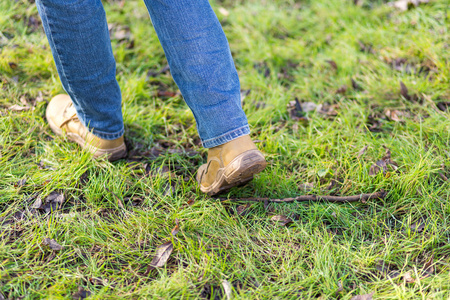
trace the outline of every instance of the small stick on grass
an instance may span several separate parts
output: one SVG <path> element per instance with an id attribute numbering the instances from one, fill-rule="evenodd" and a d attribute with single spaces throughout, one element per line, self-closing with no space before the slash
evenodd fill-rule
<path id="1" fill-rule="evenodd" d="M 122 209 L 125 209 L 120 198 L 113 192 L 104 185 L 104 188 L 110 193 L 117 199 L 118 206 Z"/>
<path id="2" fill-rule="evenodd" d="M 220 199 L 223 201 L 241 201 L 264 202 L 275 202 L 279 203 L 300 202 L 310 201 L 337 202 L 344 202 L 342 203 L 351 202 L 360 202 L 364 203 L 368 200 L 373 199 L 383 199 L 387 193 L 383 190 L 370 194 L 362 194 L 350 196 L 345 196 L 313 195 L 304 195 L 296 197 L 290 198 L 275 199 L 265 198 L 248 198 Z"/>

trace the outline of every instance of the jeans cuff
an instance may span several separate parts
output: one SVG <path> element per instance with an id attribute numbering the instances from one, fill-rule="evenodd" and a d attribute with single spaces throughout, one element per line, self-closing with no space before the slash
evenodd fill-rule
<path id="1" fill-rule="evenodd" d="M 124 135 L 124 128 L 121 129 L 121 130 L 115 133 L 107 133 L 93 129 L 89 129 L 93 135 L 105 140 L 113 140 L 118 138 Z"/>
<path id="2" fill-rule="evenodd" d="M 230 141 L 245 135 L 249 135 L 250 134 L 250 130 L 249 125 L 245 125 L 245 126 L 239 128 L 228 132 L 224 134 L 217 137 L 206 140 L 202 140 L 202 146 L 206 148 L 210 148 L 218 146 L 226 143 Z"/>

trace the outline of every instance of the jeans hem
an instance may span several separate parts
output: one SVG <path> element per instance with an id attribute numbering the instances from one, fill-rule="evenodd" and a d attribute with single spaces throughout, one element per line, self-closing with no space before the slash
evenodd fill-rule
<path id="1" fill-rule="evenodd" d="M 245 125 L 245 126 L 239 128 L 231 131 L 219 136 L 220 137 L 213 138 L 206 140 L 202 140 L 202 143 L 203 147 L 208 148 L 212 148 L 226 143 L 230 141 L 245 135 L 249 135 L 250 134 L 250 130 L 249 125 Z"/>
<path id="2" fill-rule="evenodd" d="M 115 133 L 107 133 L 95 130 L 96 129 L 90 129 L 91 133 L 98 137 L 102 139 L 109 140 L 113 140 L 119 138 L 124 135 L 124 129 L 122 129 L 119 131 Z"/>

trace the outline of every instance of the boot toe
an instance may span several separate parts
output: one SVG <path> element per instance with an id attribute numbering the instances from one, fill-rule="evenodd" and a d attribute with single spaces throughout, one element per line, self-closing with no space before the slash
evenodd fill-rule
<path id="1" fill-rule="evenodd" d="M 56 128 L 58 132 L 59 130 L 60 125 L 64 122 L 64 113 L 65 109 L 71 102 L 70 96 L 61 94 L 62 95 L 58 95 L 51 99 L 51 100 L 47 106 L 46 111 L 46 118 L 50 125 L 54 132 Z"/>

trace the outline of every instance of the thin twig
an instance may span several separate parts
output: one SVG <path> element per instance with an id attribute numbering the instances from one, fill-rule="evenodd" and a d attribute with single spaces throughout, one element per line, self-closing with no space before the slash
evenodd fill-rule
<path id="1" fill-rule="evenodd" d="M 223 199 L 220 200 L 225 201 L 241 201 L 264 202 L 274 202 L 283 203 L 309 201 L 339 202 L 360 202 L 364 203 L 368 200 L 373 199 L 383 199 L 387 193 L 383 190 L 370 194 L 362 194 L 351 196 L 340 196 L 318 195 L 303 195 L 291 198 L 274 199 L 266 198 L 245 198 Z"/>
<path id="2" fill-rule="evenodd" d="M 118 205 L 121 209 L 125 209 L 125 207 L 123 205 L 121 200 L 116 194 L 106 187 L 106 185 L 104 185 L 104 188 L 114 196 L 117 200 Z"/>

